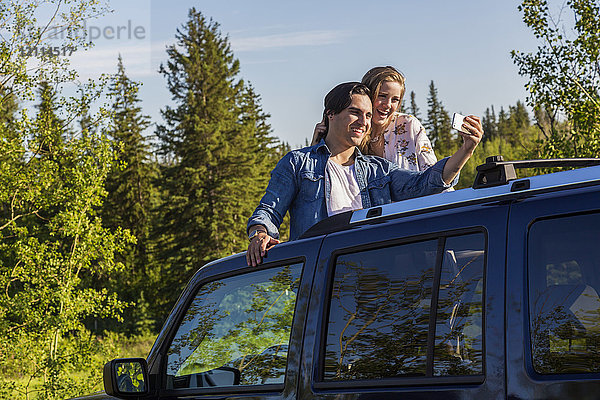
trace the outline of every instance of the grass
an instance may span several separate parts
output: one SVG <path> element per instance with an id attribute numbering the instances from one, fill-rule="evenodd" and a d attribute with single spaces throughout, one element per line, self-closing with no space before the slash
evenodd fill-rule
<path id="1" fill-rule="evenodd" d="M 48 376 L 36 376 L 32 379 L 25 371 L 32 370 L 31 366 L 25 365 L 26 360 L 14 360 L 15 368 L 6 369 L 0 376 L 0 399 L 21 399 L 25 400 L 44 399 L 62 399 L 91 393 L 95 391 L 103 390 L 102 375 L 102 368 L 105 363 L 115 358 L 146 357 L 154 342 L 156 335 L 150 334 L 130 337 L 109 332 L 104 335 L 94 338 L 93 350 L 84 361 L 76 365 L 70 364 L 61 365 L 62 374 L 53 378 Z"/>

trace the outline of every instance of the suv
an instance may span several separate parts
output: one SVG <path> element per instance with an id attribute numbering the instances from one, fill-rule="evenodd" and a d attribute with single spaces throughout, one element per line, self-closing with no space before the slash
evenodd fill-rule
<path id="1" fill-rule="evenodd" d="M 600 166 L 517 179 L 513 167 L 554 166 L 563 162 L 506 162 L 491 158 L 479 168 L 474 187 L 341 214 L 316 224 L 301 239 L 275 246 L 259 268 L 247 267 L 244 253 L 220 259 L 199 269 L 177 302 L 146 359 L 116 359 L 103 368 L 106 393 L 87 398 L 178 399 L 182 398 L 323 399 L 497 399 L 591 399 L 600 397 Z"/>

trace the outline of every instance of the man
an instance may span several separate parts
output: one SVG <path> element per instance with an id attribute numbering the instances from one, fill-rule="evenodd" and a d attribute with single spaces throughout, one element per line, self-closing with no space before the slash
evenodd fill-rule
<path id="1" fill-rule="evenodd" d="M 325 118 L 327 129 L 325 138 L 316 145 L 289 152 L 278 163 L 272 172 L 265 194 L 248 222 L 247 229 L 250 241 L 246 257 L 248 265 L 257 266 L 271 247 L 279 243 L 279 227 L 287 211 L 290 211 L 290 240 L 295 240 L 311 226 L 327 217 L 341 212 L 385 204 L 395 201 L 437 193 L 454 185 L 459 171 L 470 157 L 481 139 L 483 132 L 479 118 L 470 116 L 465 118 L 464 128 L 471 134 L 460 133 L 463 138 L 463 146 L 451 157 L 443 159 L 425 171 L 417 172 L 400 169 L 394 164 L 380 157 L 362 155 L 357 147 L 370 129 L 372 109 L 368 88 L 356 81 L 338 85 L 328 93 L 325 99 Z"/>

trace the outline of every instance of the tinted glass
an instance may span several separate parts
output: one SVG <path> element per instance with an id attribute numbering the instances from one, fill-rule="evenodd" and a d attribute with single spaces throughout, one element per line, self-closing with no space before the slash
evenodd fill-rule
<path id="1" fill-rule="evenodd" d="M 441 270 L 436 320 L 434 369 L 434 375 L 438 376 L 459 375 L 475 375 L 483 373 L 483 339 L 482 331 L 483 321 L 484 249 L 485 243 L 483 234 L 474 234 L 456 237 L 450 237 L 446 239 Z"/>
<path id="2" fill-rule="evenodd" d="M 534 369 L 539 373 L 546 374 L 571 373 L 600 373 L 600 214 L 567 217 L 535 222 L 530 229 L 528 252 L 530 329 Z"/>
<path id="3" fill-rule="evenodd" d="M 427 348 L 427 334 L 429 326 L 429 312 L 436 257 L 437 239 L 424 242 L 409 244 L 345 255 L 337 258 L 329 313 L 324 371 L 324 380 L 371 379 L 398 376 L 423 376 L 426 372 Z"/>
<path id="4" fill-rule="evenodd" d="M 399 377 L 475 375 L 483 374 L 483 284 L 485 237 L 479 233 L 400 245 L 339 256 L 336 261 L 327 322 L 326 351 L 324 356 L 323 379 L 327 381 L 376 379 Z M 436 315 L 431 315 L 433 291 L 437 291 Z M 437 255 L 440 243 L 445 243 L 443 254 Z M 440 282 L 439 290 L 433 286 L 438 274 Z"/>
<path id="5" fill-rule="evenodd" d="M 199 291 L 188 310 L 168 351 L 167 378 L 167 388 L 174 389 L 182 388 L 279 383 L 284 381 L 289 340 L 302 264 L 288 266 L 258 271 L 224 279 L 204 285 Z"/>

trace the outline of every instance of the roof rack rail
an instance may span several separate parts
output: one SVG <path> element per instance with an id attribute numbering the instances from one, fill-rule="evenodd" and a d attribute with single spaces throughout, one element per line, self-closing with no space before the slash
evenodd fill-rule
<path id="1" fill-rule="evenodd" d="M 491 187 L 507 184 L 509 181 L 517 179 L 515 168 L 543 168 L 566 167 L 585 167 L 589 166 L 600 165 L 600 158 L 577 158 L 555 159 L 522 160 L 518 161 L 505 161 L 501 155 L 486 157 L 486 162 L 476 167 L 478 172 L 472 187 L 476 189 Z"/>

